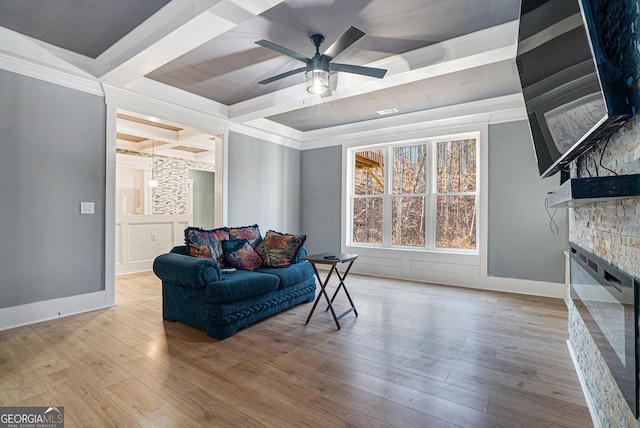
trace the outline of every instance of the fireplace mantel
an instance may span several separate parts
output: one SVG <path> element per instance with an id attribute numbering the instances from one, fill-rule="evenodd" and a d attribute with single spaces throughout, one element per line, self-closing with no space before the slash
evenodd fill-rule
<path id="1" fill-rule="evenodd" d="M 636 196 L 640 196 L 640 174 L 633 174 L 631 175 L 624 175 L 601 177 L 573 178 L 567 180 L 559 187 L 550 194 L 547 199 L 547 207 L 573 207 L 603 201 Z"/>

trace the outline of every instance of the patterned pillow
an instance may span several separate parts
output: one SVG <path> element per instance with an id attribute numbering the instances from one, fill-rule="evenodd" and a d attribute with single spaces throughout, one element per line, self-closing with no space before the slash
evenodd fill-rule
<path id="1" fill-rule="evenodd" d="M 263 265 L 263 262 L 261 258 L 246 239 L 236 239 L 234 240 L 226 240 L 222 241 L 222 246 L 227 262 L 236 269 L 253 270 Z"/>
<path id="2" fill-rule="evenodd" d="M 220 242 L 229 238 L 228 228 L 221 228 L 210 230 L 206 230 L 194 227 L 189 227 L 184 230 L 185 242 L 188 248 L 190 256 L 210 259 L 215 261 L 222 266 L 226 266 L 226 261 L 224 257 L 224 253 Z"/>
<path id="3" fill-rule="evenodd" d="M 263 241 L 258 245 L 257 250 L 263 260 L 265 266 L 274 267 L 286 267 L 295 262 L 299 252 L 306 240 L 306 235 L 296 235 L 284 234 L 269 230 L 266 234 Z"/>
<path id="4" fill-rule="evenodd" d="M 255 249 L 258 244 L 262 241 L 262 238 L 257 223 L 256 225 L 229 228 L 229 240 L 242 239 L 246 239 L 253 248 Z"/>

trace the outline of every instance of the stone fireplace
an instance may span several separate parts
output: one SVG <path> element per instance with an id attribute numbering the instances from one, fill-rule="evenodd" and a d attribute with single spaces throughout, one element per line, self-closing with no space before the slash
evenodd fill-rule
<path id="1" fill-rule="evenodd" d="M 623 199 L 592 203 L 569 209 L 569 240 L 618 269 L 636 278 L 640 277 L 640 197 L 631 197 Z M 591 406 L 602 426 L 640 427 L 640 422 L 636 418 L 617 384 L 614 377 L 578 309 L 572 302 L 568 302 L 569 308 L 569 338 L 578 369 L 583 378 L 587 391 L 587 399 L 591 402 Z M 636 118 L 613 135 L 609 141 L 602 142 L 575 162 L 572 167 L 572 176 L 611 175 L 607 168 L 619 174 L 640 174 L 640 121 Z"/>

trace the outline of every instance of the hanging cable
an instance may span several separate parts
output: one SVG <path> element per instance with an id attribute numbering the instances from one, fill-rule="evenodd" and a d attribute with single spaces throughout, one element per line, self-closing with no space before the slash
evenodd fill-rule
<path id="1" fill-rule="evenodd" d="M 600 159 L 599 162 L 601 167 L 614 174 L 614 175 L 618 176 L 618 174 L 613 170 L 603 165 L 602 160 L 603 162 L 603 156 L 611 138 L 612 134 L 611 132 L 608 136 L 604 146 L 602 147 L 600 155 Z"/>
<path id="2" fill-rule="evenodd" d="M 599 177 L 598 165 L 597 164 L 594 153 L 594 151 L 593 149 L 589 151 L 595 170 L 595 173 L 596 177 Z"/>
<path id="3" fill-rule="evenodd" d="M 550 225 L 549 223 L 550 230 L 553 235 L 558 235 L 559 233 L 559 227 L 555 220 L 554 221 L 554 217 L 557 212 L 557 207 L 555 208 L 554 209 L 552 214 L 549 210 L 548 203 L 549 196 L 552 194 L 548 193 L 545 199 L 545 210 L 550 219 Z"/>

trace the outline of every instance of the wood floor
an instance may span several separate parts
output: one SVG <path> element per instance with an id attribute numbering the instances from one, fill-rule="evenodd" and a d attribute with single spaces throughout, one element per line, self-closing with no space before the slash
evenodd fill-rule
<path id="1" fill-rule="evenodd" d="M 593 426 L 567 348 L 567 313 L 563 301 L 486 292 L 351 275 L 347 282 L 360 316 L 346 315 L 338 332 L 329 312 L 316 311 L 308 326 L 304 323 L 312 304 L 303 304 L 242 330 L 230 338 L 220 342 L 187 325 L 162 321 L 160 283 L 151 272 L 117 277 L 117 307 L 0 332 L 0 406 L 65 406 L 66 427 L 192 427 L 261 427 L 341 427 L 588 427 Z M 337 308 L 344 310 L 345 296 L 339 294 Z"/>

